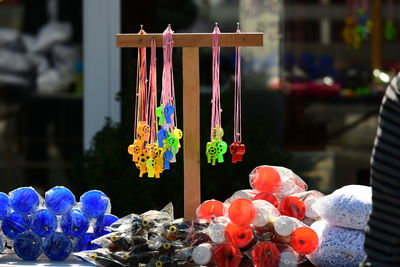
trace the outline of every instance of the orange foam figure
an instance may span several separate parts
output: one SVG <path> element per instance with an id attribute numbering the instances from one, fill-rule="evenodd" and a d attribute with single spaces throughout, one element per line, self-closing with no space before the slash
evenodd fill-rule
<path id="1" fill-rule="evenodd" d="M 275 267 L 279 265 L 280 261 L 280 251 L 274 243 L 270 242 L 260 242 L 253 248 L 250 254 L 253 264 L 256 267 Z"/>
<path id="2" fill-rule="evenodd" d="M 305 203 L 299 197 L 295 196 L 288 196 L 281 199 L 278 210 L 280 211 L 281 215 L 283 215 L 293 217 L 299 219 L 297 220 L 301 220 L 305 217 L 306 209 Z"/>
<path id="3" fill-rule="evenodd" d="M 272 204 L 277 208 L 279 207 L 279 201 L 277 197 L 274 194 L 265 192 L 262 192 L 258 194 L 252 199 L 255 200 L 264 200 Z"/>
<path id="4" fill-rule="evenodd" d="M 240 250 L 238 248 L 231 244 L 227 243 L 223 243 L 216 246 L 213 251 L 212 259 L 216 266 L 219 267 L 238 267 L 240 263 L 242 258 L 242 254 Z"/>
<path id="5" fill-rule="evenodd" d="M 312 228 L 308 227 L 300 227 L 293 231 L 291 235 L 290 240 L 290 245 L 293 249 L 295 251 L 300 254 L 305 255 L 313 253 L 318 247 L 319 241 L 318 237 L 316 233 Z"/>
<path id="6" fill-rule="evenodd" d="M 253 188 L 261 192 L 264 192 L 273 193 L 278 191 L 282 183 L 280 175 L 273 167 L 267 166 L 260 166 L 259 168 L 254 171 L 256 172 L 252 174 L 250 178 L 250 183 Z"/>
<path id="7" fill-rule="evenodd" d="M 225 237 L 227 241 L 228 242 L 240 248 L 246 247 L 253 239 L 254 237 L 252 228 L 249 226 L 243 226 L 232 224 L 228 224 L 225 229 Z"/>
<path id="8" fill-rule="evenodd" d="M 232 202 L 228 210 L 228 215 L 232 223 L 239 225 L 244 226 L 251 224 L 256 217 L 257 213 L 256 207 L 254 205 L 250 200 L 242 198 L 238 198 Z"/>
<path id="9" fill-rule="evenodd" d="M 224 204 L 221 202 L 217 200 L 209 200 L 204 202 L 197 208 L 196 213 L 198 219 L 200 220 L 204 220 L 208 222 L 215 218 L 220 217 L 224 215 Z"/>

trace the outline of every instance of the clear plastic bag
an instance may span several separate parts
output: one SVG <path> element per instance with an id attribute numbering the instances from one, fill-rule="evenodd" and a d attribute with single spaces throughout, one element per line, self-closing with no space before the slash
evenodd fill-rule
<path id="1" fill-rule="evenodd" d="M 353 229 L 364 230 L 370 214 L 372 210 L 372 192 L 371 187 L 359 185 L 348 185 L 336 190 L 331 194 L 324 197 L 317 201 L 313 206 L 313 208 L 318 214 L 322 218 L 332 225 Z"/>
<path id="2" fill-rule="evenodd" d="M 364 232 L 359 230 L 348 229 L 331 225 L 323 220 L 315 222 L 311 227 L 317 232 L 319 239 L 319 247 L 315 252 L 306 256 L 314 265 L 322 267 L 353 266 L 358 266 L 364 260 L 366 255 L 364 251 Z"/>

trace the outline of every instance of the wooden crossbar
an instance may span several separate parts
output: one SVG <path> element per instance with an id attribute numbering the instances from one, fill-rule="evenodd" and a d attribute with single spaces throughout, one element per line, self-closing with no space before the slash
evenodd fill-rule
<path id="1" fill-rule="evenodd" d="M 250 46 L 263 46 L 263 33 L 221 33 L 219 37 L 219 42 L 221 47 Z M 156 43 L 158 47 L 162 47 L 163 43 L 162 38 L 162 34 L 116 34 L 116 47 L 150 47 L 152 38 L 156 38 Z M 181 33 L 173 34 L 174 43 L 174 47 L 212 47 L 212 42 L 213 34 L 209 33 L 193 33 L 189 34 Z"/>
<path id="2" fill-rule="evenodd" d="M 196 209 L 199 205 L 201 201 L 200 164 L 200 156 L 201 152 L 200 143 L 200 85 L 199 62 L 199 47 L 212 47 L 213 33 L 173 33 L 174 47 L 182 47 L 183 73 L 183 134 L 184 144 L 183 148 L 184 156 L 184 212 L 185 216 L 194 217 Z M 263 33 L 221 33 L 219 37 L 219 46 L 224 47 L 247 46 L 263 46 Z M 155 38 L 157 47 L 163 47 L 162 34 L 116 34 L 116 46 L 120 48 L 150 47 L 152 38 Z"/>

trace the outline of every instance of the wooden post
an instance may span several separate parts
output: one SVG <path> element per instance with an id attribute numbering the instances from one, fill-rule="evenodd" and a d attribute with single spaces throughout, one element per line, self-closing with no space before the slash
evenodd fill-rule
<path id="1" fill-rule="evenodd" d="M 371 51 L 371 61 L 372 69 L 381 69 L 382 65 L 382 40 L 383 36 L 382 31 L 382 0 L 373 0 L 372 2 L 372 6 L 370 10 L 372 10 L 372 20 L 373 26 L 372 24 L 371 43 L 372 48 Z"/>
<path id="2" fill-rule="evenodd" d="M 184 47 L 182 52 L 183 64 L 183 111 L 184 117 L 183 119 L 184 147 L 184 212 L 185 216 L 194 217 L 196 208 L 197 208 L 201 201 L 200 191 L 201 187 L 200 182 L 200 96 L 199 59 L 199 47 Z"/>
<path id="3" fill-rule="evenodd" d="M 199 47 L 212 47 L 212 42 L 213 34 L 207 33 L 201 33 L 179 34 L 173 34 L 174 47 L 182 47 L 183 67 L 183 122 L 184 126 L 183 133 L 184 142 L 183 146 L 184 154 L 184 212 L 185 216 L 194 217 L 196 209 L 201 201 L 200 190 L 201 192 L 200 173 L 200 157 L 201 153 L 200 144 L 200 94 L 199 63 Z M 263 46 L 263 33 L 220 33 L 219 43 L 221 47 L 250 46 Z M 116 46 L 121 48 L 146 47 L 150 47 L 152 38 L 155 38 L 157 47 L 162 47 L 162 34 L 147 34 L 143 35 L 135 34 L 116 34 Z"/>

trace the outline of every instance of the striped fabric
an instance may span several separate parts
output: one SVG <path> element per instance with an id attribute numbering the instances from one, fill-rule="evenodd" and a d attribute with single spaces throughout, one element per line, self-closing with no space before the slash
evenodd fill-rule
<path id="1" fill-rule="evenodd" d="M 379 124 L 372 154 L 371 161 L 371 179 L 373 206 L 366 231 L 365 242 L 365 250 L 367 254 L 367 258 L 361 266 L 400 266 L 400 74 L 392 79 L 391 83 L 387 89 L 380 109 Z"/>

